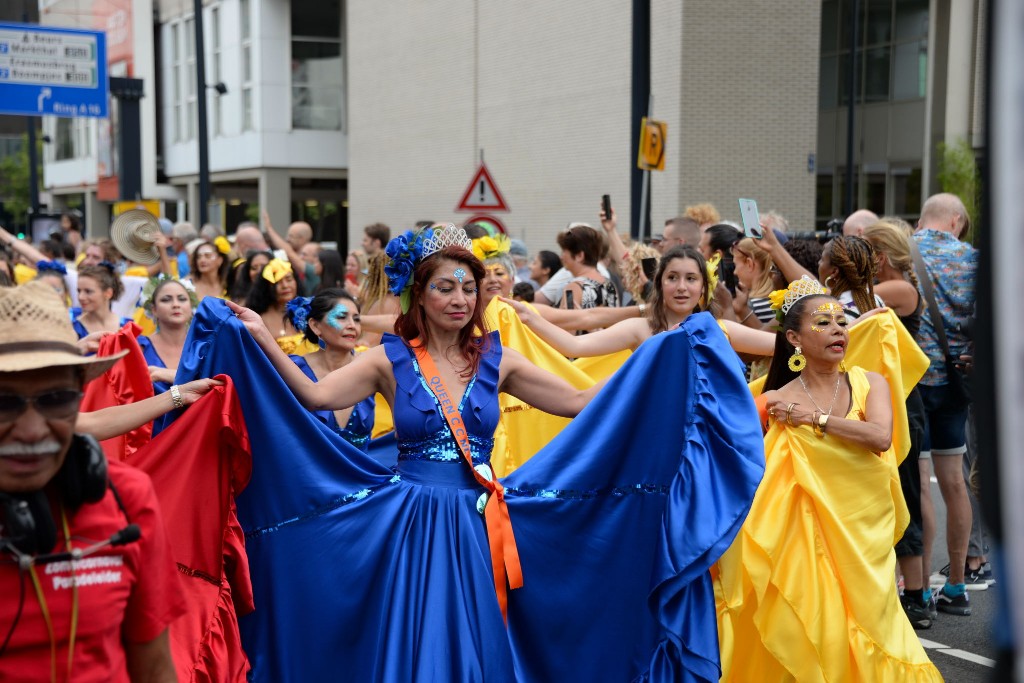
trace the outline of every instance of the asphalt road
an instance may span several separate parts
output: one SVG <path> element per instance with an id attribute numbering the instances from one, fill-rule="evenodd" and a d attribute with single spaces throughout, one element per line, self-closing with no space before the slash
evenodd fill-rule
<path id="1" fill-rule="evenodd" d="M 967 617 L 940 613 L 930 629 L 916 631 L 932 660 L 947 681 L 951 683 L 988 683 L 992 681 L 995 652 L 991 630 L 996 627 L 995 620 L 998 583 L 983 591 L 970 591 L 969 598 L 973 614 Z M 937 537 L 933 552 L 933 573 L 949 562 L 945 541 L 945 508 L 937 485 L 933 480 L 931 487 L 937 518 Z M 1004 577 L 996 576 L 997 583 Z"/>

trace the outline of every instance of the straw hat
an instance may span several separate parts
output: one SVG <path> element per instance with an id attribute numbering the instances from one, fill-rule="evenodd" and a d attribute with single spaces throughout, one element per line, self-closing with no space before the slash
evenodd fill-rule
<path id="1" fill-rule="evenodd" d="M 158 219 L 144 209 L 132 209 L 121 214 L 116 218 L 111 226 L 111 239 L 120 252 L 129 260 L 144 265 L 153 265 L 161 259 L 155 243 L 162 232 Z"/>
<path id="2" fill-rule="evenodd" d="M 16 288 L 0 288 L 0 372 L 14 372 L 64 366 L 79 366 L 84 369 L 86 382 L 103 373 L 129 351 L 125 350 L 113 356 L 83 356 L 76 343 L 78 339 L 71 325 L 67 309 L 53 288 L 41 282 L 33 281 Z"/>

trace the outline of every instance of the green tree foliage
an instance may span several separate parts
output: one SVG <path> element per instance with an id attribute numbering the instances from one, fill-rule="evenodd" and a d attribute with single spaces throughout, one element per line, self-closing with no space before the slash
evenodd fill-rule
<path id="1" fill-rule="evenodd" d="M 27 215 L 31 204 L 29 188 L 29 167 L 27 134 L 23 134 L 18 152 L 0 159 L 0 198 L 7 213 L 11 215 L 16 226 L 24 228 L 27 224 Z M 39 141 L 37 159 L 42 159 L 41 141 Z M 42 171 L 40 167 L 38 176 L 41 183 Z"/>
<path id="2" fill-rule="evenodd" d="M 972 227 L 972 234 L 975 226 L 980 225 L 981 187 L 979 172 L 973 148 L 965 139 L 961 138 L 950 144 L 940 143 L 938 147 L 939 157 L 938 182 L 942 191 L 957 195 L 961 200 L 968 212 Z"/>

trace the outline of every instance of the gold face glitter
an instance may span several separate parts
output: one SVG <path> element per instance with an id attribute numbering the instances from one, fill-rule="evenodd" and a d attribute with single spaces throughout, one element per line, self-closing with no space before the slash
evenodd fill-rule
<path id="1" fill-rule="evenodd" d="M 841 327 L 846 327 L 848 323 L 847 319 L 842 307 L 838 304 L 834 302 L 828 302 L 822 304 L 815 309 L 812 315 L 811 327 L 812 331 L 819 332 L 825 332 L 829 322 L 834 322 Z"/>

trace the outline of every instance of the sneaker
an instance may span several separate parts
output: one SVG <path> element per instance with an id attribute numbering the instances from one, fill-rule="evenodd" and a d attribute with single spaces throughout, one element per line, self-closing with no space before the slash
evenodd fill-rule
<path id="1" fill-rule="evenodd" d="M 936 599 L 938 611 L 961 616 L 967 616 L 971 614 L 971 610 L 969 603 L 968 595 L 964 584 L 953 585 L 947 583 L 938 592 Z"/>
<path id="2" fill-rule="evenodd" d="M 979 569 L 973 570 L 968 567 L 965 567 L 965 583 L 967 590 L 987 590 L 989 583 L 982 575 L 982 570 L 979 566 Z"/>
<path id="3" fill-rule="evenodd" d="M 944 577 L 949 577 L 950 573 L 950 565 L 948 562 L 943 568 L 939 570 L 938 574 Z"/>
<path id="4" fill-rule="evenodd" d="M 925 588 L 923 594 L 923 599 L 930 617 L 933 621 L 938 618 L 938 613 L 935 592 L 929 588 Z"/>
<path id="5" fill-rule="evenodd" d="M 979 569 L 979 575 L 981 579 L 985 580 L 988 585 L 994 585 L 996 582 L 992 572 L 991 565 L 989 562 L 985 562 Z"/>
<path id="6" fill-rule="evenodd" d="M 901 597 L 901 604 L 908 619 L 915 630 L 920 630 L 929 629 L 932 624 L 932 618 L 926 603 L 916 601 L 907 597 Z"/>

